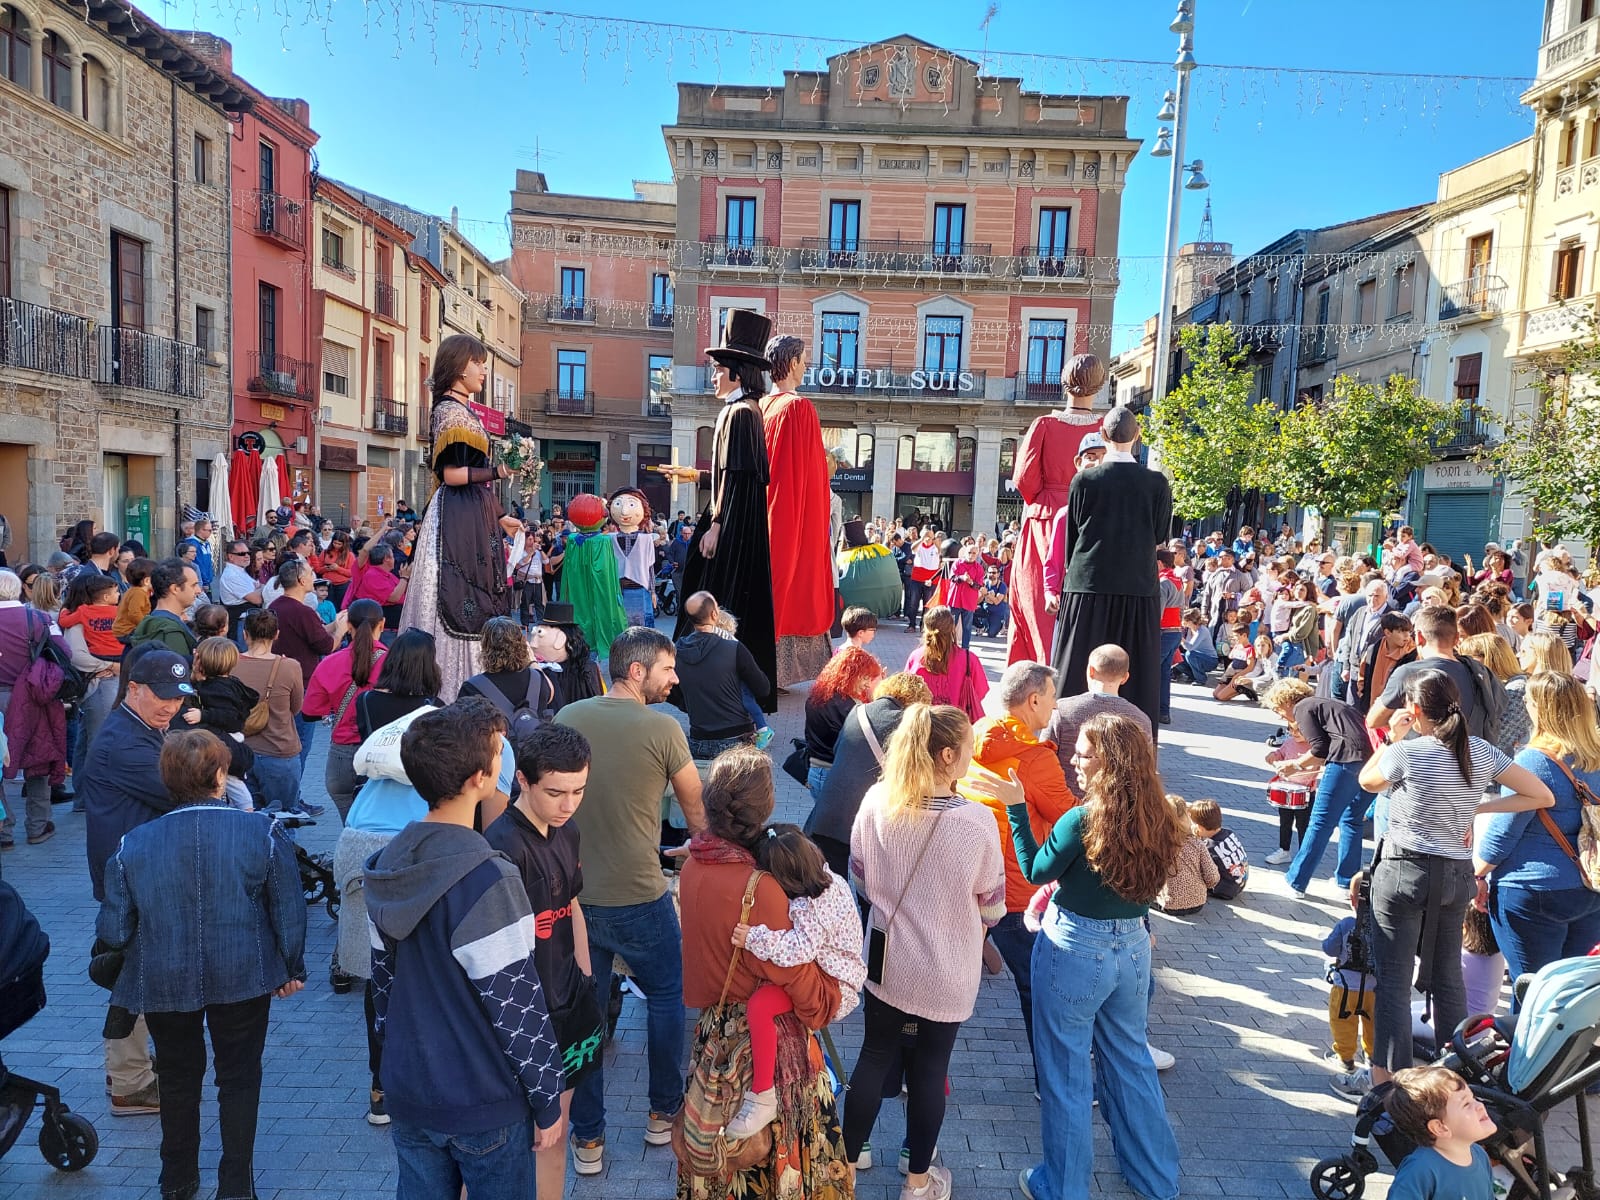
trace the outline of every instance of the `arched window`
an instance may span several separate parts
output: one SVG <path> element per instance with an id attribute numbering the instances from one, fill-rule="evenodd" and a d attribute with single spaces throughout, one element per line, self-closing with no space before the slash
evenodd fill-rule
<path id="1" fill-rule="evenodd" d="M 71 49 L 58 34 L 47 30 L 43 35 L 41 43 L 43 64 L 43 78 L 45 98 L 51 103 L 70 112 L 73 106 L 71 90 L 72 80 Z"/>
<path id="2" fill-rule="evenodd" d="M 869 468 L 873 463 L 875 448 L 875 436 L 868 432 L 858 432 L 856 439 L 856 455 L 855 466 L 862 468 Z"/>
<path id="3" fill-rule="evenodd" d="M 899 441 L 897 451 L 897 470 L 911 470 L 913 465 L 916 439 L 911 435 L 902 435 Z"/>
<path id="4" fill-rule="evenodd" d="M 974 470 L 976 445 L 975 439 L 970 437 L 962 437 L 957 441 L 956 472 L 970 473 Z"/>
<path id="5" fill-rule="evenodd" d="M 82 115 L 85 120 L 97 128 L 109 132 L 111 128 L 112 88 L 110 73 L 102 63 L 91 56 L 84 55 L 81 71 Z"/>
<path id="6" fill-rule="evenodd" d="M 1005 438 L 1001 443 L 999 465 L 999 475 L 1002 480 L 1010 479 L 1014 473 L 1018 442 L 1016 438 Z"/>
<path id="7" fill-rule="evenodd" d="M 23 88 L 31 87 L 31 38 L 27 19 L 14 8 L 0 5 L 0 76 Z"/>
<path id="8" fill-rule="evenodd" d="M 707 464 L 699 469 L 707 469 L 711 462 L 713 454 L 714 438 L 714 429 L 710 426 L 702 426 L 697 428 L 696 435 L 696 465 Z"/>

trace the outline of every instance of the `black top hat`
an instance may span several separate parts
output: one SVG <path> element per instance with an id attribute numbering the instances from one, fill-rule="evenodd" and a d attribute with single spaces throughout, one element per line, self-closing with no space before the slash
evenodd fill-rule
<path id="1" fill-rule="evenodd" d="M 870 544 L 864 521 L 859 518 L 844 522 L 843 533 L 846 544 L 850 549 L 859 548 Z"/>
<path id="2" fill-rule="evenodd" d="M 765 348 L 771 333 L 772 325 L 770 318 L 751 310 L 731 309 L 727 313 L 722 333 L 722 345 L 706 348 L 705 354 L 719 361 L 748 363 L 764 369 L 770 368 L 770 362 L 765 355 Z"/>
<path id="3" fill-rule="evenodd" d="M 542 614 L 542 623 L 549 625 L 571 625 L 576 623 L 575 613 L 572 604 L 564 602 L 550 602 L 545 605 Z"/>

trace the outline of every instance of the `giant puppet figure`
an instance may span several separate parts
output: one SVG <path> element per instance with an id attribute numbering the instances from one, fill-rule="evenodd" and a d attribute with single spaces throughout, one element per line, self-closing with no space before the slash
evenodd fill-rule
<path id="1" fill-rule="evenodd" d="M 761 404 L 770 476 L 768 484 L 768 523 L 779 686 L 815 679 L 834 651 L 829 633 L 835 618 L 835 572 L 831 558 L 830 507 L 832 466 L 823 442 L 819 418 L 813 404 L 794 390 L 807 370 L 804 341 L 796 336 L 775 337 L 765 346 L 774 390 Z"/>
<path id="2" fill-rule="evenodd" d="M 599 532 L 606 518 L 607 506 L 598 496 L 582 493 L 572 497 L 567 506 L 567 517 L 579 531 L 569 536 L 562 568 L 561 587 L 563 599 L 570 603 L 577 624 L 590 645 L 607 654 L 612 642 L 629 623 L 622 603 L 616 553 L 610 538 Z"/>
<path id="3" fill-rule="evenodd" d="M 614 548 L 621 591 L 621 603 L 630 623 L 655 627 L 654 588 L 657 538 L 653 531 L 651 506 L 644 492 L 636 487 L 626 486 L 613 491 L 608 504 L 610 518 L 617 527 L 617 532 L 608 536 Z"/>
<path id="4" fill-rule="evenodd" d="M 768 530 L 768 461 L 759 403 L 766 393 L 766 348 L 772 322 L 760 313 L 735 309 L 728 312 L 720 344 L 705 350 L 713 362 L 713 391 L 722 405 L 715 423 L 711 471 L 701 472 L 688 466 L 667 466 L 658 469 L 678 482 L 710 484 L 711 500 L 697 522 L 684 569 L 682 595 L 708 590 L 738 621 L 738 640 L 747 646 L 767 680 L 777 680 L 772 571 Z M 684 608 L 679 611 L 676 638 L 686 635 L 693 626 Z M 772 690 L 757 699 L 765 712 L 776 712 L 776 691 Z"/>
<path id="5" fill-rule="evenodd" d="M 1106 381 L 1104 362 L 1092 354 L 1082 354 L 1068 361 L 1062 375 L 1068 405 L 1035 419 L 1026 433 L 1015 465 L 1014 482 L 1025 506 L 1010 579 L 1011 613 L 1008 662 L 1049 660 L 1054 643 L 1056 617 L 1045 606 L 1044 568 L 1056 515 L 1065 506 L 1075 470 L 1074 461 L 1083 437 L 1098 428 L 1099 418 L 1090 410 L 1094 399 Z"/>

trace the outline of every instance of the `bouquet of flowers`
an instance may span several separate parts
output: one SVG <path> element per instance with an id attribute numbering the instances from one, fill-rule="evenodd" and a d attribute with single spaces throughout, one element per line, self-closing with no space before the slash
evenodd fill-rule
<path id="1" fill-rule="evenodd" d="M 537 461 L 537 445 L 533 439 L 522 435 L 512 435 L 501 440 L 499 444 L 500 459 L 511 472 L 522 472 L 531 463 Z"/>

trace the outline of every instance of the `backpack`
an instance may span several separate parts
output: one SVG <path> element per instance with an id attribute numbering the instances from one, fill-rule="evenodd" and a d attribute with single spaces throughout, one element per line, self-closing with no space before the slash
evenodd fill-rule
<path id="1" fill-rule="evenodd" d="M 1475 702 L 1468 723 L 1469 733 L 1493 744 L 1509 753 L 1511 748 L 1501 745 L 1503 716 L 1508 706 L 1508 694 L 1504 685 L 1482 661 L 1468 657 L 1458 657 L 1457 661 L 1465 666 L 1472 678 Z"/>
<path id="2" fill-rule="evenodd" d="M 69 708 L 81 702 L 87 694 L 91 682 L 90 677 L 72 663 L 70 654 L 62 651 L 52 638 L 48 621 L 33 608 L 24 608 L 29 640 L 30 664 L 42 657 L 53 664 L 61 671 L 62 677 L 55 699 Z M 35 629 L 34 616 L 38 614 L 43 622 L 43 631 L 39 644 L 33 641 Z"/>
<path id="3" fill-rule="evenodd" d="M 530 666 L 527 693 L 522 705 L 514 705 L 508 696 L 484 673 L 472 678 L 473 683 L 483 697 L 495 705 L 508 720 L 507 738 L 514 747 L 522 739 L 544 725 L 550 714 L 550 706 L 554 699 L 554 686 L 538 668 Z M 534 708 L 533 703 L 541 695 L 546 696 L 546 703 Z"/>

